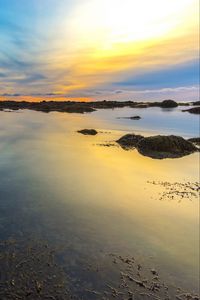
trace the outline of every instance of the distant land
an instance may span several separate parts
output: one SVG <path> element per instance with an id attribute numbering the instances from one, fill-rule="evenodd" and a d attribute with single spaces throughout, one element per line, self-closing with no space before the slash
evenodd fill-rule
<path id="1" fill-rule="evenodd" d="M 193 106 L 189 109 L 185 109 L 182 111 L 187 111 L 191 113 L 198 114 L 200 113 L 200 101 L 192 102 L 181 102 L 177 103 L 176 101 L 168 99 L 170 100 L 166 100 L 158 102 L 147 102 L 125 101 L 91 101 L 87 102 L 79 101 L 43 101 L 39 102 L 17 101 L 8 101 L 8 100 L 0 102 L 0 110 L 4 110 L 8 109 L 12 110 L 27 109 L 46 112 L 57 111 L 57 112 L 80 113 L 87 113 L 95 111 L 97 109 L 110 109 L 126 107 L 135 108 L 162 107 L 160 108 L 174 108 L 178 106 Z"/>

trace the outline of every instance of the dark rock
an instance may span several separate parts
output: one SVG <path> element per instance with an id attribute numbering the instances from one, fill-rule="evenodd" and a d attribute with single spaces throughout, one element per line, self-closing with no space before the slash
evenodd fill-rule
<path id="1" fill-rule="evenodd" d="M 185 110 L 181 110 L 184 112 L 188 112 L 192 114 L 200 114 L 200 106 L 196 107 L 195 107 Z"/>
<path id="2" fill-rule="evenodd" d="M 97 109 L 110 109 L 126 107 L 135 108 L 161 107 L 174 107 L 182 103 L 177 104 L 174 100 L 166 100 L 162 102 L 145 102 L 123 101 L 105 101 L 107 100 L 99 101 L 86 102 L 66 101 L 44 101 L 38 102 L 16 101 L 10 101 L 4 100 L 6 101 L 0 101 L 0 111 L 6 109 L 17 110 L 22 109 L 26 109 L 40 111 L 48 113 L 52 111 L 72 113 L 87 113 L 95 111 Z"/>
<path id="3" fill-rule="evenodd" d="M 143 155 L 158 159 L 169 158 L 176 158 L 191 154 L 192 153 L 199 150 L 192 144 L 192 143 L 188 141 L 181 137 L 172 135 L 170 136 L 164 136 L 156 135 L 158 136 L 153 136 L 144 138 L 140 140 L 137 146 L 138 151 Z"/>
<path id="4" fill-rule="evenodd" d="M 166 108 L 171 108 L 176 107 L 179 105 L 173 100 L 165 100 L 161 103 L 161 107 Z"/>
<path id="5" fill-rule="evenodd" d="M 188 141 L 195 144 L 200 146 L 200 137 L 195 137 L 197 138 L 192 138 L 188 139 Z"/>
<path id="6" fill-rule="evenodd" d="M 95 111 L 95 109 L 89 106 L 80 105 L 74 104 L 75 105 L 71 105 L 63 109 L 63 112 L 74 113 L 87 113 Z"/>
<path id="7" fill-rule="evenodd" d="M 127 149 L 126 150 L 135 148 L 140 140 L 144 138 L 144 137 L 140 135 L 131 134 L 127 134 L 125 135 L 115 142 L 117 142 L 123 149 Z"/>
<path id="8" fill-rule="evenodd" d="M 158 273 L 155 269 L 151 269 L 151 273 L 154 275 L 158 276 Z"/>
<path id="9" fill-rule="evenodd" d="M 191 106 L 193 104 L 190 102 L 180 102 L 179 101 L 178 106 Z"/>
<path id="10" fill-rule="evenodd" d="M 82 134 L 85 135 L 96 135 L 98 132 L 94 129 L 85 129 L 81 130 L 77 131 L 77 132 Z"/>
<path id="11" fill-rule="evenodd" d="M 191 103 L 195 106 L 200 106 L 200 101 L 196 101 L 196 102 Z"/>
<path id="12" fill-rule="evenodd" d="M 133 116 L 129 117 L 120 117 L 117 119 L 124 119 L 137 120 L 141 119 L 141 117 L 139 116 Z"/>
<path id="13" fill-rule="evenodd" d="M 133 116 L 129 118 L 132 120 L 140 120 L 142 118 L 139 116 Z"/>

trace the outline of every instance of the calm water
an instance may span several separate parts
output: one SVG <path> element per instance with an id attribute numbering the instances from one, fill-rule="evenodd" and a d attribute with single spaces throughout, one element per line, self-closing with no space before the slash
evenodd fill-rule
<path id="1" fill-rule="evenodd" d="M 151 185 L 147 181 L 192 182 L 198 181 L 198 153 L 178 159 L 155 160 L 142 156 L 135 151 L 125 151 L 119 147 L 104 147 L 99 144 L 115 140 L 127 132 L 140 132 L 146 135 L 156 133 L 179 134 L 186 137 L 198 136 L 198 117 L 187 113 L 182 113 L 179 109 L 164 111 L 158 108 L 151 109 L 129 109 L 101 110 L 91 114 L 82 115 L 76 114 L 52 113 L 48 114 L 29 111 L 11 112 L 0 112 L 0 240 L 22 237 L 26 238 L 32 236 L 47 241 L 52 245 L 63 249 L 60 253 L 60 262 L 73 280 L 73 288 L 83 296 L 83 287 L 97 288 L 101 290 L 107 281 L 111 282 L 115 280 L 115 272 L 106 261 L 106 255 L 110 253 L 135 256 L 149 268 L 156 267 L 167 282 L 173 283 L 191 291 L 198 289 L 198 236 L 199 204 L 198 199 L 177 201 L 159 201 L 159 195 L 164 187 Z M 75 132 L 84 128 L 95 128 L 101 132 L 96 136 L 83 136 Z M 94 266 L 102 264 L 102 272 L 84 271 L 87 264 Z M 142 115 L 141 121 L 134 121 L 116 118 L 128 116 Z M 90 299 L 87 294 L 84 299 Z"/>

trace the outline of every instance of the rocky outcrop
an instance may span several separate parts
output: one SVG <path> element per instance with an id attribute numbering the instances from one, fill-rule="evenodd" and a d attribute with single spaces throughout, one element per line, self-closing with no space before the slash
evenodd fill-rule
<path id="1" fill-rule="evenodd" d="M 140 120 L 142 118 L 139 116 L 133 116 L 129 118 L 132 120 Z"/>
<path id="2" fill-rule="evenodd" d="M 188 141 L 196 145 L 200 146 L 200 137 L 195 137 L 197 138 L 192 138 L 188 139 Z"/>
<path id="3" fill-rule="evenodd" d="M 26 109 L 40 111 L 47 113 L 53 111 L 61 112 L 76 113 L 86 113 L 95 111 L 97 109 L 110 109 L 127 107 L 134 108 L 140 108 L 159 107 L 168 108 L 175 107 L 184 103 L 179 103 L 179 104 L 172 100 L 165 100 L 162 102 L 146 102 L 124 101 L 105 101 L 107 100 L 99 101 L 84 102 L 68 101 L 44 101 L 38 102 L 16 101 L 10 101 L 4 100 L 6 101 L 0 101 L 0 111 L 6 109 L 17 110 L 22 109 Z"/>
<path id="4" fill-rule="evenodd" d="M 178 106 L 178 102 L 177 104 L 174 100 L 165 100 L 161 103 L 161 107 L 166 108 L 173 108 Z"/>
<path id="5" fill-rule="evenodd" d="M 194 107 L 186 110 L 181 110 L 184 112 L 188 112 L 192 114 L 200 114 L 200 106 L 196 106 L 198 107 Z"/>
<path id="6" fill-rule="evenodd" d="M 198 150 L 192 143 L 179 136 L 169 135 L 171 136 L 164 136 L 159 135 L 155 136 L 147 137 L 143 139 L 137 144 L 137 148 L 139 152 L 143 155 L 158 159 L 169 158 L 176 158 L 191 154 L 192 153 Z"/>
<path id="7" fill-rule="evenodd" d="M 65 101 L 51 101 L 31 102 L 23 101 L 19 102 L 15 101 L 0 101 L 0 110 L 9 109 L 13 110 L 26 109 L 44 112 L 48 113 L 49 112 L 53 111 L 60 112 L 77 113 L 81 113 L 81 114 L 95 111 L 95 108 L 85 102 Z"/>
<path id="8" fill-rule="evenodd" d="M 156 136 L 144 137 L 140 135 L 130 134 L 126 134 L 116 141 L 123 149 L 128 150 L 136 148 L 140 154 L 153 158 L 157 159 L 170 158 L 176 158 L 188 155 L 199 150 L 192 142 L 185 139 L 179 136 L 169 135 L 171 136 L 164 136 L 158 135 Z"/>
<path id="9" fill-rule="evenodd" d="M 116 141 L 122 148 L 127 150 L 130 149 L 136 148 L 139 141 L 144 138 L 144 137 L 140 135 L 131 134 L 127 134 L 125 135 L 118 140 Z"/>
<path id="10" fill-rule="evenodd" d="M 126 119 L 135 120 L 139 120 L 142 118 L 139 116 L 133 116 L 129 117 L 118 117 L 118 119 Z"/>
<path id="11" fill-rule="evenodd" d="M 196 102 L 191 103 L 195 106 L 200 106 L 200 101 L 196 101 Z"/>
<path id="12" fill-rule="evenodd" d="M 77 131 L 77 132 L 82 134 L 85 135 L 96 135 L 98 132 L 94 129 L 85 129 L 81 130 Z"/>

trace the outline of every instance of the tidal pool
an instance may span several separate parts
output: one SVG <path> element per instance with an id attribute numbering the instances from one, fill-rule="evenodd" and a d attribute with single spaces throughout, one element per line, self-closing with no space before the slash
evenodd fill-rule
<path id="1" fill-rule="evenodd" d="M 2 242 L 10 239 L 20 241 L 21 246 L 29 240 L 43 241 L 54 249 L 57 263 L 68 279 L 70 292 L 74 295 L 83 299 L 109 299 L 109 290 L 113 287 L 117 288 L 121 270 L 124 268 L 116 258 L 134 258 L 137 263 L 139 273 L 144 271 L 143 275 L 134 274 L 141 280 L 141 276 L 151 276 L 146 273 L 155 269 L 164 282 L 173 289 L 171 299 L 175 299 L 178 288 L 190 293 L 198 293 L 199 267 L 199 197 L 178 197 L 175 192 L 173 199 L 166 197 L 160 199 L 166 188 L 156 182 L 183 183 L 194 183 L 199 181 L 199 153 L 176 159 L 155 160 L 141 155 L 136 151 L 125 151 L 113 142 L 124 134 L 130 132 L 137 132 L 147 135 L 158 133 L 163 134 L 177 134 L 186 137 L 198 136 L 198 117 L 182 112 L 178 109 L 170 111 L 164 111 L 159 108 L 149 109 L 128 109 L 100 110 L 91 114 L 44 113 L 31 111 L 0 112 L 0 238 Z M 83 136 L 76 131 L 84 128 L 96 128 L 100 133 L 95 136 Z M 143 118 L 138 121 L 117 118 L 140 114 Z M 125 295 L 116 292 L 116 299 L 128 299 Z M 141 292 L 136 299 L 145 299 Z M 108 142 L 114 145 L 110 147 L 103 146 Z M 166 296 L 159 295 L 160 299 L 167 299 Z M 57 267 L 54 272 L 60 272 Z"/>

